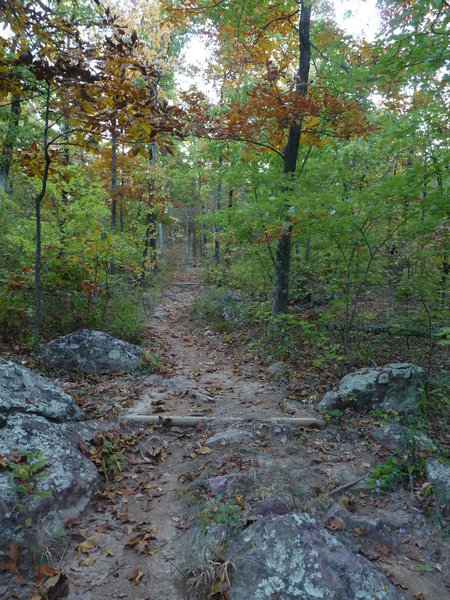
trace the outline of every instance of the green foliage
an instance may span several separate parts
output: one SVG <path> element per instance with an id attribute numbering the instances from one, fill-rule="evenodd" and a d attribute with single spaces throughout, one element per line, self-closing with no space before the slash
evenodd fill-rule
<path id="1" fill-rule="evenodd" d="M 195 300 L 193 312 L 194 319 L 208 321 L 216 331 L 224 332 L 229 331 L 241 325 L 247 320 L 248 316 L 249 306 L 248 299 L 227 288 L 211 288 L 202 298 Z"/>
<path id="2" fill-rule="evenodd" d="M 334 425 L 339 425 L 342 421 L 343 416 L 343 412 L 339 409 L 330 409 L 322 408 L 321 411 L 326 420 L 333 424 Z"/>
<path id="3" fill-rule="evenodd" d="M 239 531 L 242 527 L 242 523 L 239 516 L 241 509 L 241 507 L 235 503 L 230 501 L 219 504 L 215 512 L 215 522 L 226 526 L 228 536 L 229 535 L 233 535 Z"/>
<path id="4" fill-rule="evenodd" d="M 371 475 L 367 482 L 368 482 L 369 487 L 378 491 L 389 491 L 393 489 L 394 485 L 402 481 L 408 477 L 408 472 L 404 470 L 403 465 L 394 458 L 390 456 L 385 462 L 371 469 Z"/>
<path id="5" fill-rule="evenodd" d="M 47 468 L 49 464 L 49 459 L 45 458 L 37 451 L 33 451 L 22 455 L 19 462 L 12 462 L 8 464 L 10 471 L 9 476 L 13 478 L 15 485 L 9 489 L 19 496 L 19 501 L 16 505 L 17 509 L 24 514 L 24 524 L 27 528 L 32 526 L 32 522 L 31 518 L 28 514 L 30 509 L 30 504 L 35 497 L 52 498 L 51 491 L 38 489 L 38 482 L 51 476 Z M 19 529 L 24 525 L 18 525 Z"/>
<path id="6" fill-rule="evenodd" d="M 125 450 L 124 448 L 120 449 L 117 445 L 109 441 L 105 440 L 102 447 L 101 469 L 107 482 L 109 478 L 116 475 L 122 471 L 122 464 L 126 461 Z"/>

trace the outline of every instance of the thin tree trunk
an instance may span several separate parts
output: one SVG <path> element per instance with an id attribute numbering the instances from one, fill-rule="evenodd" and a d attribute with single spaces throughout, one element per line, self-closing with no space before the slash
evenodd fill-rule
<path id="1" fill-rule="evenodd" d="M 159 243 L 160 249 L 160 255 L 162 259 L 164 256 L 165 251 L 164 246 L 164 232 L 163 225 L 160 221 L 158 224 Z"/>
<path id="2" fill-rule="evenodd" d="M 153 257 L 156 253 L 156 220 L 152 208 L 154 192 L 154 185 L 153 174 L 149 186 L 149 195 L 148 208 L 146 216 L 146 230 L 144 242 L 144 247 L 142 263 L 142 268 L 141 283 L 144 284 L 146 279 L 146 264 L 149 254 L 149 250 L 153 250 Z M 151 165 L 154 170 L 156 162 L 156 142 L 152 142 L 151 149 Z M 156 264 L 152 269 L 153 270 L 156 268 Z"/>
<path id="3" fill-rule="evenodd" d="M 44 171 L 41 182 L 41 190 L 35 198 L 36 237 L 35 256 L 35 284 L 34 329 L 34 345 L 38 351 L 40 347 L 41 337 L 41 312 L 42 308 L 41 287 L 41 254 L 42 250 L 41 229 L 41 204 L 46 192 L 49 169 L 51 161 L 48 144 L 50 101 L 51 85 L 49 81 L 47 84 L 44 128 L 43 145 L 45 161 Z"/>
<path id="4" fill-rule="evenodd" d="M 6 135 L 3 144 L 2 151 L 0 157 L 0 189 L 7 192 L 8 176 L 12 159 L 13 150 L 17 132 L 17 128 L 21 111 L 20 96 L 17 94 L 12 94 L 10 108 L 10 113 Z"/>
<path id="5" fill-rule="evenodd" d="M 112 198 L 111 207 L 111 225 L 110 225 L 112 234 L 115 235 L 116 233 L 117 211 L 117 199 L 116 195 L 117 181 L 117 136 L 114 131 L 111 138 L 111 194 Z M 111 276 L 115 271 L 114 257 L 111 258 L 109 270 Z M 115 123 L 113 125 L 115 128 Z"/>
<path id="6" fill-rule="evenodd" d="M 292 223 L 288 217 L 284 224 L 282 234 L 277 243 L 274 277 L 274 286 L 272 311 L 274 317 L 287 311 L 289 290 L 289 284 Z M 299 24 L 299 64 L 297 74 L 296 93 L 303 98 L 307 95 L 311 52 L 310 40 L 311 0 L 299 0 L 300 11 Z M 292 124 L 289 129 L 288 139 L 283 152 L 283 173 L 293 180 L 296 170 L 302 123 L 302 115 L 298 115 L 299 124 Z M 291 187 L 289 182 L 284 191 Z"/>
<path id="7" fill-rule="evenodd" d="M 221 209 L 222 199 L 222 174 L 223 156 L 221 151 L 220 153 L 218 163 L 218 172 L 217 195 L 217 199 L 216 210 L 218 213 Z M 216 226 L 215 230 L 214 253 L 215 257 L 215 261 L 216 267 L 220 262 L 220 247 L 219 236 L 220 228 Z"/>

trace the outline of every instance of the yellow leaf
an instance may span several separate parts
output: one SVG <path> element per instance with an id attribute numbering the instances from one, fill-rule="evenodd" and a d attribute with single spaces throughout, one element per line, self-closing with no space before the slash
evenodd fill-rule
<path id="1" fill-rule="evenodd" d="M 77 545 L 76 549 L 77 553 L 76 557 L 78 561 L 79 558 L 81 553 L 85 553 L 89 554 L 89 551 L 95 547 L 97 545 L 91 540 L 88 539 L 83 542 Z"/>
<path id="2" fill-rule="evenodd" d="M 197 454 L 204 455 L 208 454 L 213 451 L 212 450 L 212 449 L 206 446 L 204 446 L 199 449 L 198 448 Z"/>
<path id="3" fill-rule="evenodd" d="M 140 581 L 143 576 L 143 572 L 142 571 L 138 571 L 134 580 L 135 585 L 138 585 Z"/>
<path id="4" fill-rule="evenodd" d="M 85 560 L 85 564 L 88 566 L 92 566 L 95 563 L 96 559 L 95 557 L 87 557 Z"/>
<path id="5" fill-rule="evenodd" d="M 114 556 L 114 555 L 109 549 L 105 548 L 102 553 L 104 557 L 107 557 Z"/>

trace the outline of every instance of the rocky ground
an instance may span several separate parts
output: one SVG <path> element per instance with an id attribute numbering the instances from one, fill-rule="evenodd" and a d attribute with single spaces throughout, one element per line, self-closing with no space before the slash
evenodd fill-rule
<path id="1" fill-rule="evenodd" d="M 41 528 L 39 540 L 41 568 L 36 581 L 11 546 L 0 570 L 0 598 L 58 598 L 64 588 L 69 598 L 144 599 L 228 598 L 232 600 L 297 597 L 301 569 L 308 569 L 308 597 L 353 598 L 366 585 L 366 598 L 403 598 L 429 600 L 448 597 L 450 587 L 448 549 L 442 505 L 427 490 L 427 480 L 411 474 L 409 490 L 396 485 L 388 491 L 368 486 L 369 470 L 402 449 L 402 437 L 369 412 L 356 415 L 348 408 L 339 423 L 324 421 L 314 408 L 315 394 L 297 378 L 287 382 L 276 368 L 268 374 L 236 341 L 226 340 L 206 326 L 197 326 L 190 317 L 194 300 L 201 292 L 196 270 L 177 275 L 149 321 L 147 346 L 151 349 L 151 365 L 163 368 L 158 375 L 143 369 L 132 375 L 57 375 L 57 382 L 99 426 L 95 437 L 84 432 L 79 448 L 99 466 L 101 488 L 81 517 L 67 518 L 63 527 L 52 535 Z M 188 427 L 168 422 L 156 425 L 135 422 L 137 416 L 213 417 L 214 421 Z M 322 427 L 294 426 L 277 422 L 278 417 L 318 418 Z M 266 587 L 255 590 L 249 582 L 257 564 Z M 301 552 L 291 553 L 301 539 L 308 541 L 305 560 L 294 564 Z M 426 457 L 429 449 L 417 442 L 417 452 Z M 331 591 L 324 594 L 321 576 Z"/>

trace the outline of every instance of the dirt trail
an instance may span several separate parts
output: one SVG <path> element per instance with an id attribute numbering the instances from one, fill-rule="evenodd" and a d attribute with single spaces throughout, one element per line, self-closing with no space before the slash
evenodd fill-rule
<path id="1" fill-rule="evenodd" d="M 208 456 L 197 453 L 208 434 L 204 431 L 156 428 L 152 433 L 147 433 L 129 453 L 130 459 L 119 480 L 108 485 L 101 501 L 89 508 L 80 527 L 81 537 L 75 537 L 62 566 L 70 579 L 70 598 L 135 599 L 156 599 L 181 600 L 187 598 L 183 586 L 183 554 L 190 554 L 186 544 L 186 531 L 190 525 L 189 506 L 180 482 L 186 473 L 199 472 L 210 461 Z M 284 388 L 268 382 L 257 365 L 247 364 L 234 358 L 220 336 L 205 328 L 195 328 L 190 318 L 193 302 L 201 292 L 196 269 L 178 275 L 162 298 L 160 305 L 149 318 L 148 340 L 158 347 L 166 375 L 144 377 L 134 393 L 135 401 L 118 415 L 122 418 L 135 414 L 231 416 L 241 417 L 252 430 L 252 421 L 283 415 Z M 126 545 L 129 540 L 140 535 L 141 544 L 134 548 Z M 314 416 L 313 410 L 295 411 L 295 416 Z M 134 384 L 126 378 L 120 386 L 122 392 Z M 83 553 L 78 546 L 87 537 L 87 552 Z M 124 430 L 133 431 L 140 428 L 124 425 Z"/>

